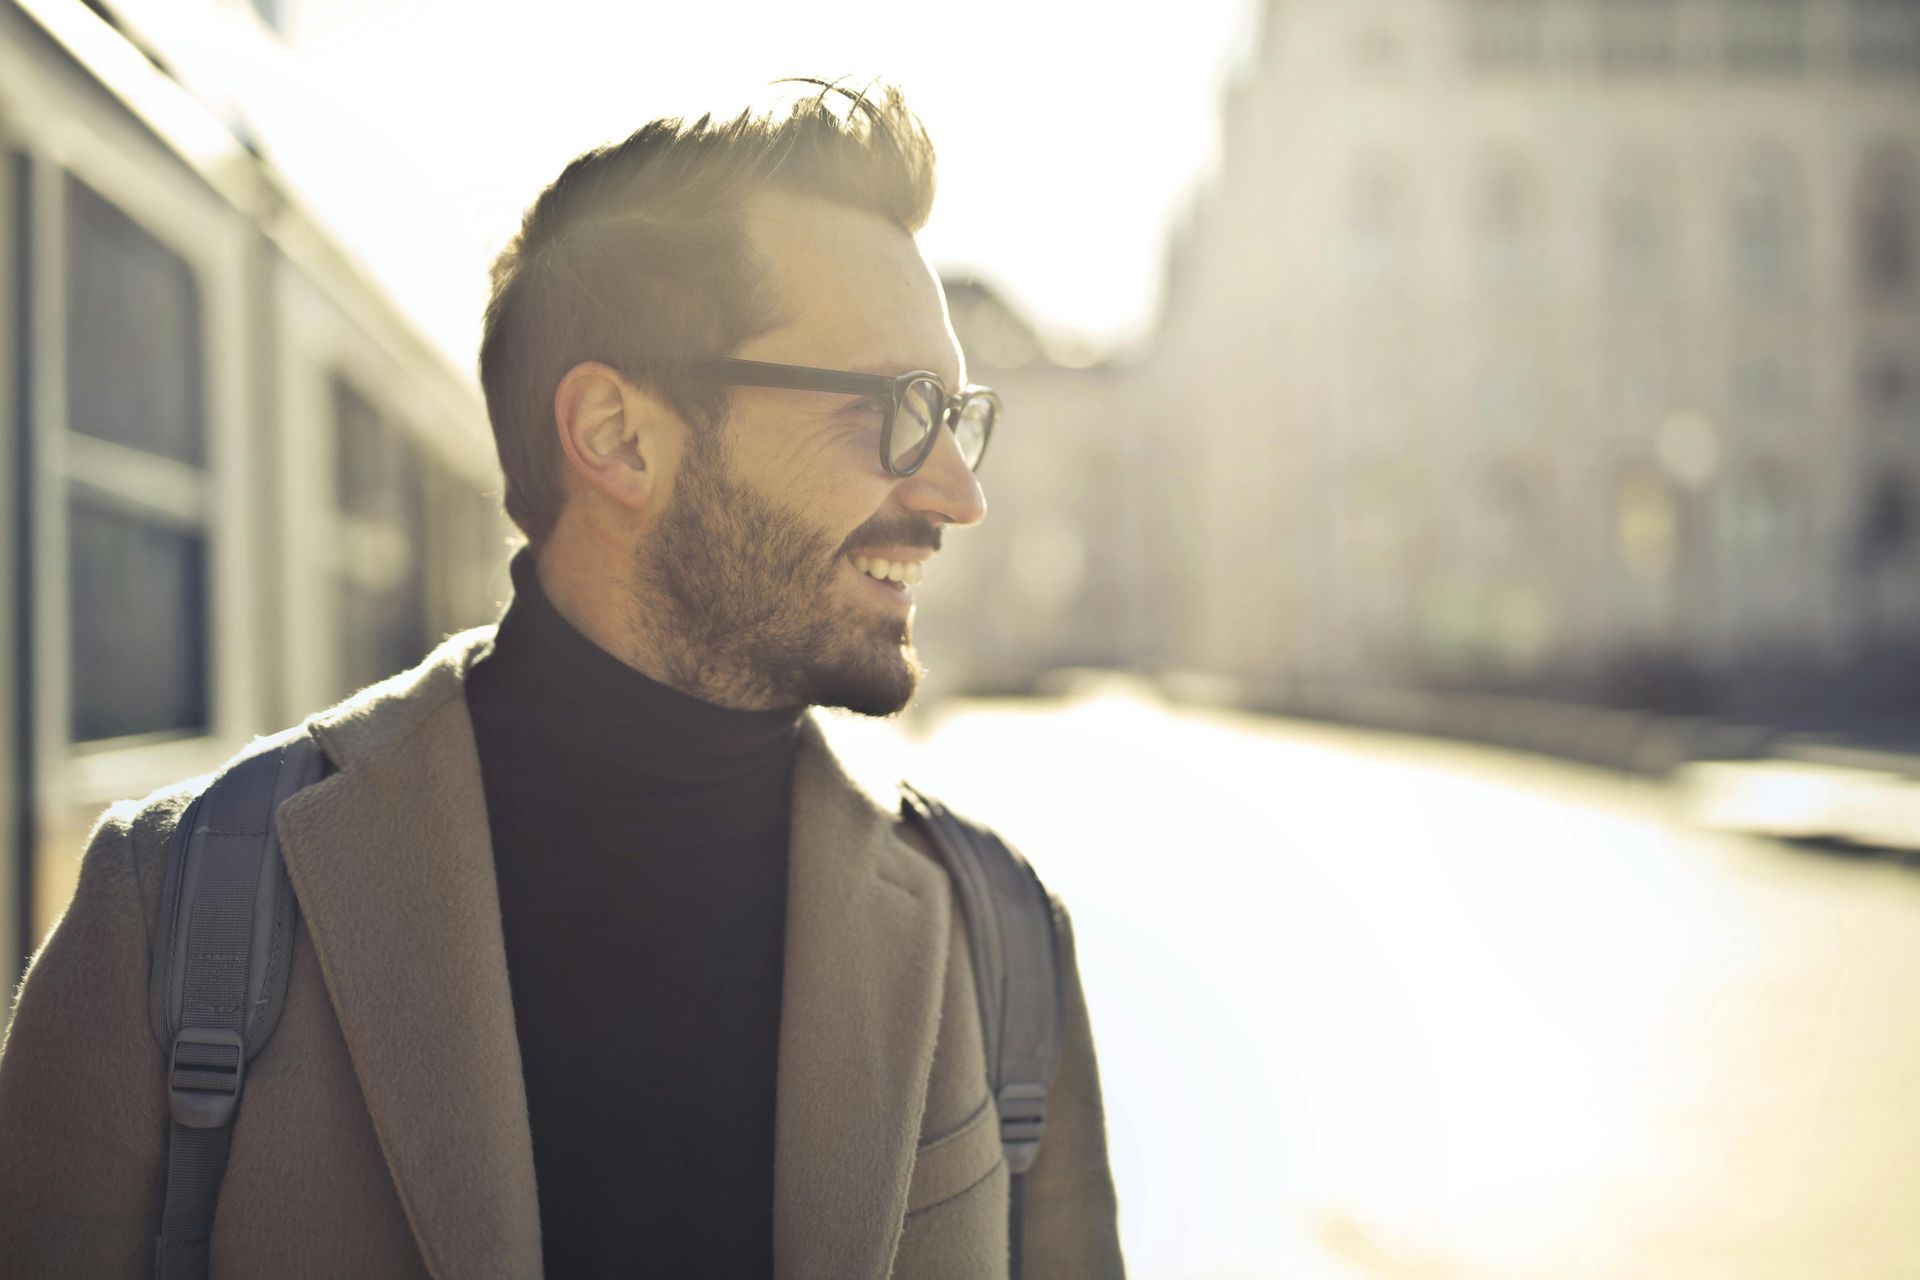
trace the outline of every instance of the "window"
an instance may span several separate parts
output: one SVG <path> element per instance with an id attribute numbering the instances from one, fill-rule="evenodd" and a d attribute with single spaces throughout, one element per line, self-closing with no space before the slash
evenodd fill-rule
<path id="1" fill-rule="evenodd" d="M 1543 197 L 1531 168 L 1515 156 L 1501 156 L 1484 168 L 1478 196 L 1477 225 L 1477 260 L 1482 282 L 1494 288 L 1510 288 L 1523 285 L 1536 277 L 1541 267 L 1542 215 Z"/>
<path id="2" fill-rule="evenodd" d="M 1791 159 L 1782 148 L 1768 145 L 1746 154 L 1735 169 L 1729 199 L 1729 241 L 1731 249 L 1731 289 L 1735 301 L 1750 306 L 1760 306 L 1790 300 L 1800 291 L 1801 263 L 1799 183 Z"/>
<path id="3" fill-rule="evenodd" d="M 1912 553 L 1915 541 L 1915 522 L 1911 486 L 1898 475 L 1882 472 L 1870 480 L 1866 501 L 1862 504 L 1853 542 L 1854 566 L 1862 572 L 1872 572 L 1887 566 L 1902 564 Z"/>
<path id="4" fill-rule="evenodd" d="M 335 497 L 339 524 L 336 597 L 343 680 L 347 689 L 357 688 L 415 664 L 430 647 L 425 546 L 427 521 L 425 471 L 418 449 L 381 415 L 370 399 L 342 376 L 333 377 Z"/>
<path id="5" fill-rule="evenodd" d="M 1890 429 L 1913 428 L 1920 419 L 1920 388 L 1916 388 L 1912 368 L 1891 350 L 1879 350 L 1862 358 L 1859 369 L 1859 398 L 1863 419 L 1873 426 Z"/>
<path id="6" fill-rule="evenodd" d="M 1914 290 L 1916 269 L 1914 240 L 1916 213 L 1912 156 L 1900 146 L 1883 143 L 1869 151 L 1863 172 L 1860 198 L 1859 283 L 1862 296 L 1874 301 L 1893 302 L 1910 297 Z"/>
<path id="7" fill-rule="evenodd" d="M 1541 0 L 1473 0 L 1466 8 L 1466 59 L 1470 66 L 1483 70 L 1499 70 L 1538 67 L 1544 63 L 1546 55 L 1545 6 Z"/>
<path id="8" fill-rule="evenodd" d="M 75 178 L 67 183 L 69 256 L 68 341 L 70 424 L 73 430 L 197 466 L 207 459 L 201 353 L 203 333 L 199 292 L 192 268 L 133 220 Z"/>
<path id="9" fill-rule="evenodd" d="M 1871 73 L 1908 73 L 1920 71 L 1920 4 L 1912 0 L 1853 0 L 1852 61 L 1856 68 Z"/>
<path id="10" fill-rule="evenodd" d="M 1544 539 L 1551 534 L 1550 506 L 1542 507 L 1543 468 L 1515 457 L 1490 464 L 1474 482 L 1475 496 L 1464 512 L 1467 540 L 1475 564 L 1482 567 L 1510 567 L 1542 557 Z"/>
<path id="11" fill-rule="evenodd" d="M 1679 380 L 1677 332 L 1672 326 L 1635 324 L 1626 332 L 1617 333 L 1597 362 L 1600 377 L 1597 402 L 1603 414 L 1622 424 L 1630 433 L 1650 429 L 1671 413 Z"/>
<path id="12" fill-rule="evenodd" d="M 163 730 L 204 730 L 208 729 L 207 606 L 206 539 L 194 533 L 165 529 L 107 503 L 77 492 L 69 506 L 69 581 L 74 682 L 73 741 L 90 741 Z"/>
<path id="13" fill-rule="evenodd" d="M 1621 301 L 1644 302 L 1665 296 L 1668 290 L 1673 217 L 1669 199 L 1670 175 L 1665 167 L 1645 156 L 1632 156 L 1618 162 L 1601 198 L 1608 289 Z"/>
<path id="14" fill-rule="evenodd" d="M 1726 0 L 1723 30 L 1724 56 L 1727 67 L 1732 71 L 1763 73 L 1801 70 L 1807 66 L 1806 9 L 1804 0 Z"/>
<path id="15" fill-rule="evenodd" d="M 1597 23 L 1596 44 L 1599 65 L 1604 71 L 1627 74 L 1664 71 L 1675 64 L 1674 16 L 1672 0 L 1601 0 L 1593 12 Z"/>
<path id="16" fill-rule="evenodd" d="M 68 455 L 73 481 L 68 500 L 71 739 L 78 742 L 157 732 L 205 733 L 211 721 L 208 675 L 208 534 L 207 417 L 203 387 L 205 330 L 198 280 L 189 263 L 86 184 L 70 177 L 65 184 L 66 223 Z"/>
<path id="17" fill-rule="evenodd" d="M 1721 488 L 1715 510 L 1720 524 L 1720 542 L 1735 555 L 1755 560 L 1769 561 L 1793 551 L 1800 540 L 1797 514 L 1800 509 L 1787 470 L 1762 463 L 1738 468 Z"/>
<path id="18" fill-rule="evenodd" d="M 1807 411 L 1805 378 L 1798 366 L 1771 353 L 1749 352 L 1735 359 L 1729 370 L 1727 395 L 1730 423 L 1736 429 L 1751 424 L 1764 424 L 1791 426 L 1804 422 Z"/>

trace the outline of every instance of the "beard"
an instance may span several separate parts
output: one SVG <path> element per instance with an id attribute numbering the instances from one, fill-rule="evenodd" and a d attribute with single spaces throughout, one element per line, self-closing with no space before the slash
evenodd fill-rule
<path id="1" fill-rule="evenodd" d="M 817 705 L 878 717 L 895 715 L 910 703 L 924 674 L 911 642 L 911 613 L 862 616 L 836 603 L 843 556 L 833 539 L 800 516 L 734 478 L 722 427 L 694 433 L 654 536 L 638 550 L 633 567 L 634 600 L 652 603 L 634 622 L 653 642 L 669 684 L 704 700 L 727 706 L 778 708 Z"/>

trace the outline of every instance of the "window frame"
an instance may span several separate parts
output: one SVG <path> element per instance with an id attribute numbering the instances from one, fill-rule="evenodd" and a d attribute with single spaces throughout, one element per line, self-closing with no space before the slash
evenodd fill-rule
<path id="1" fill-rule="evenodd" d="M 191 774 L 217 767 L 257 718 L 258 678 L 244 611 L 257 555 L 244 532 L 253 521 L 252 446 L 244 429 L 248 386 L 245 308 L 247 223 L 189 174 L 155 160 L 151 145 L 50 122 L 23 140 L 34 270 L 25 309 L 33 337 L 27 411 L 34 461 L 30 491 L 32 640 L 37 678 L 25 697 L 32 705 L 37 808 L 96 807 L 142 790 L 152 776 Z M 185 264 L 198 288 L 206 466 L 202 468 L 80 433 L 68 418 L 70 181 L 84 183 Z M 118 510 L 205 537 L 207 723 L 200 730 L 168 730 L 83 742 L 73 740 L 70 506 L 76 491 Z"/>
<path id="2" fill-rule="evenodd" d="M 438 544 L 448 534 L 433 513 L 435 486 L 450 483 L 489 502 L 501 487 L 492 437 L 472 433 L 460 424 L 485 420 L 479 392 L 423 385 L 388 348 L 388 342 L 410 359 L 403 335 L 391 333 L 377 316 L 356 313 L 322 285 L 284 267 L 274 290 L 279 346 L 276 374 L 276 490 L 283 498 L 272 513 L 286 571 L 280 575 L 276 683 L 281 701 L 275 723 L 336 702 L 343 693 L 345 655 L 334 634 L 333 589 L 352 569 L 349 544 L 352 522 L 335 491 L 336 421 L 332 385 L 336 377 L 348 383 L 417 456 L 422 469 L 427 546 L 415 549 L 426 591 L 429 638 L 494 618 L 496 603 L 511 591 L 505 579 L 508 523 L 497 511 L 484 515 L 501 539 L 497 564 L 476 569 L 456 585 L 440 580 L 450 551 Z"/>

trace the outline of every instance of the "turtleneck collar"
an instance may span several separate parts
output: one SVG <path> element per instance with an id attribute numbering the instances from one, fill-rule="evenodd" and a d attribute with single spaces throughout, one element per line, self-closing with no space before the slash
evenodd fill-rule
<path id="1" fill-rule="evenodd" d="M 564 725 L 581 745 L 617 752 L 625 765 L 670 781 L 709 781 L 716 773 L 731 775 L 792 752 L 805 707 L 748 712 L 719 706 L 672 688 L 631 667 L 593 642 L 563 617 L 541 588 L 532 549 L 524 546 L 513 555 L 510 566 L 515 595 L 501 618 L 492 650 L 482 662 L 501 685 L 539 706 L 543 722 Z"/>

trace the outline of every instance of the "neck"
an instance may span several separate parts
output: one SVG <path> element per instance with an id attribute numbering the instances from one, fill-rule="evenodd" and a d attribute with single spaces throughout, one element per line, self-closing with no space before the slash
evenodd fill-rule
<path id="1" fill-rule="evenodd" d="M 634 548 L 579 546 L 574 538 L 558 529 L 535 556 L 535 570 L 542 590 L 557 612 L 574 628 L 601 649 L 650 679 L 699 700 L 733 710 L 758 711 L 781 709 L 790 706 L 767 681 L 693 649 L 682 639 L 656 621 L 669 615 L 648 600 L 633 571 Z"/>

